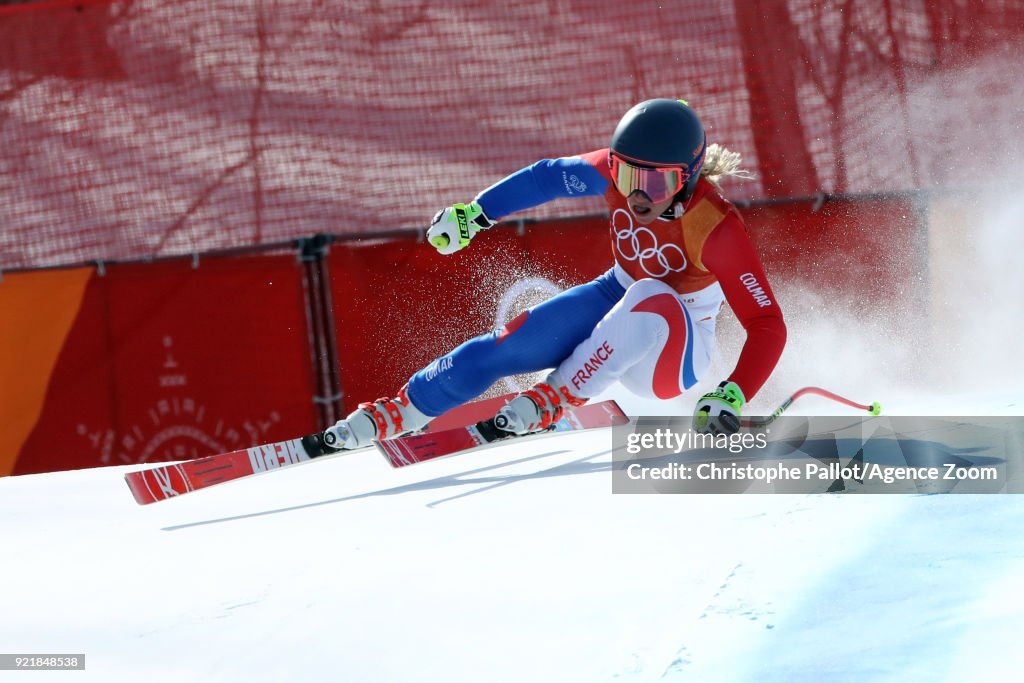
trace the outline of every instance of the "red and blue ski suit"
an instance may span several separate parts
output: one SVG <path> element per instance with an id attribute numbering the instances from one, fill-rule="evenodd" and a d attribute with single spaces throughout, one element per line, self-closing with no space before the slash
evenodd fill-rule
<path id="1" fill-rule="evenodd" d="M 424 413 L 433 417 L 473 399 L 502 377 L 558 367 L 592 333 L 597 325 L 624 296 L 631 285 L 652 278 L 669 286 L 677 295 L 687 324 L 687 339 L 693 338 L 693 325 L 716 317 L 724 297 L 748 335 L 730 379 L 739 385 L 748 401 L 757 393 L 776 366 L 786 342 L 786 328 L 780 308 L 738 212 L 708 180 L 701 178 L 681 217 L 669 220 L 660 218 L 645 226 L 637 225 L 625 200 L 612 184 L 606 148 L 577 156 L 541 160 L 507 177 L 483 191 L 476 199 L 489 217 L 495 220 L 558 198 L 604 196 L 609 208 L 609 227 L 615 263 L 607 272 L 590 282 L 565 291 L 531 309 L 501 329 L 473 338 L 413 375 L 407 387 L 408 398 Z M 659 396 L 677 395 L 697 383 L 690 344 L 685 345 L 677 388 Z"/>

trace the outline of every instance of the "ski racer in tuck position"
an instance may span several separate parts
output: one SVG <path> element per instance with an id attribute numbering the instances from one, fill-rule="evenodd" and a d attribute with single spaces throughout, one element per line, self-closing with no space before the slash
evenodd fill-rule
<path id="1" fill-rule="evenodd" d="M 421 429 L 434 417 L 473 399 L 503 376 L 551 370 L 540 383 L 510 400 L 493 419 L 496 427 L 517 436 L 546 429 L 560 418 L 564 410 L 576 408 L 617 382 L 639 396 L 670 400 L 695 385 L 710 364 L 717 315 L 726 300 L 746 331 L 746 339 L 733 372 L 695 404 L 694 427 L 699 432 L 731 433 L 738 430 L 742 406 L 758 392 L 776 366 L 786 341 L 786 327 L 777 301 L 737 209 L 722 196 L 717 182 L 724 176 L 739 175 L 739 155 L 707 142 L 704 127 L 695 112 L 683 100 L 651 99 L 629 109 L 615 128 L 609 147 L 576 156 L 538 161 L 487 188 L 468 204 L 456 204 L 437 213 L 427 233 L 428 241 L 443 255 L 465 249 L 474 237 L 503 217 L 561 197 L 604 196 L 609 209 L 614 265 L 595 280 L 565 291 L 521 314 L 501 329 L 469 340 L 414 374 L 396 396 L 365 404 L 324 432 L 324 442 L 332 448 L 351 449 Z"/>

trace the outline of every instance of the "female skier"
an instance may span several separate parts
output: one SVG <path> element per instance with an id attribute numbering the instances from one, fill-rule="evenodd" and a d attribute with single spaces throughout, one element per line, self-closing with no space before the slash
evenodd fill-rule
<path id="1" fill-rule="evenodd" d="M 695 404 L 694 429 L 704 432 L 735 432 L 743 404 L 757 393 L 776 366 L 786 341 L 786 327 L 778 304 L 737 209 L 722 196 L 717 182 L 724 176 L 739 175 L 739 155 L 707 142 L 703 124 L 684 100 L 652 99 L 630 108 L 615 128 L 610 147 L 571 157 L 541 160 L 490 186 L 468 204 L 456 204 L 436 213 L 426 237 L 441 254 L 453 254 L 503 217 L 557 198 L 603 195 L 608 205 L 614 264 L 606 273 L 586 284 L 569 289 L 521 314 L 502 329 L 471 339 L 414 374 L 396 396 L 367 403 L 323 433 L 327 446 L 350 449 L 420 429 L 435 417 L 480 395 L 500 377 L 550 369 L 544 380 L 512 400 L 495 415 L 495 426 L 514 434 L 544 430 L 563 414 L 618 382 L 639 396 L 671 399 L 695 385 L 710 363 L 717 314 L 726 300 L 746 331 L 746 340 L 733 372 Z"/>

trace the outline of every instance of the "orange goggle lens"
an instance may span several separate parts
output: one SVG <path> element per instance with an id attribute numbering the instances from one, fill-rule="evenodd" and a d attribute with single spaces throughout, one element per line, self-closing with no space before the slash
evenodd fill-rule
<path id="1" fill-rule="evenodd" d="M 611 170 L 613 182 L 620 193 L 626 197 L 638 190 L 642 192 L 655 204 L 672 197 L 682 189 L 689 175 L 679 167 L 647 167 L 637 166 L 625 161 L 611 154 Z"/>

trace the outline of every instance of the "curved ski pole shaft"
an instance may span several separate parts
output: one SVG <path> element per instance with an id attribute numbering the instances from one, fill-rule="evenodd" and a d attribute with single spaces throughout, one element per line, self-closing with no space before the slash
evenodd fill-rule
<path id="1" fill-rule="evenodd" d="M 741 419 L 741 426 L 754 429 L 761 429 L 772 423 L 787 410 L 799 398 L 808 394 L 817 395 L 856 409 L 863 410 L 874 416 L 879 415 L 881 411 L 881 405 L 876 401 L 869 405 L 861 404 L 819 387 L 803 387 L 789 397 L 768 417 L 758 417 Z"/>

